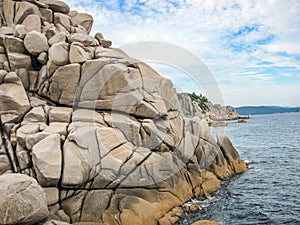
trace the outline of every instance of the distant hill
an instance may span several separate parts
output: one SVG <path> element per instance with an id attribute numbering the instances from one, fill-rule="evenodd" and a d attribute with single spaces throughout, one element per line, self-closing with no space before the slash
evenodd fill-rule
<path id="1" fill-rule="evenodd" d="M 289 107 L 271 106 L 244 106 L 242 107 L 238 107 L 236 108 L 237 112 L 241 115 L 248 115 L 265 114 L 284 113 L 291 112 L 300 112 L 300 107 Z"/>

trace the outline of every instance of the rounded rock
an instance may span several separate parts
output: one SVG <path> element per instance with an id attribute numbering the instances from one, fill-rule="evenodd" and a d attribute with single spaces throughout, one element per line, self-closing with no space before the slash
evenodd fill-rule
<path id="1" fill-rule="evenodd" d="M 0 176 L 0 224 L 34 224 L 48 217 L 49 214 L 47 206 L 46 196 L 44 191 L 40 185 L 38 184 L 36 180 L 28 176 L 20 174 L 7 174 Z"/>
<path id="2" fill-rule="evenodd" d="M 22 38 L 21 39 L 25 38 L 25 37 L 28 32 L 27 27 L 23 25 L 19 24 L 17 24 L 14 28 L 14 30 L 13 35 L 18 38 Z"/>
<path id="3" fill-rule="evenodd" d="M 69 63 L 69 45 L 70 44 L 61 42 L 59 43 L 53 44 L 49 50 L 49 60 L 53 62 L 55 64 L 61 66 L 65 65 Z"/>
<path id="4" fill-rule="evenodd" d="M 70 12 L 70 9 L 68 5 L 62 1 L 56 0 L 40 0 L 40 2 L 49 6 L 49 8 L 55 12 L 58 12 L 66 14 Z"/>
<path id="5" fill-rule="evenodd" d="M 24 44 L 27 51 L 33 55 L 38 55 L 42 52 L 44 52 L 48 51 L 49 47 L 47 39 L 45 35 L 39 32 L 35 31 L 30 31 L 26 36 L 24 40 Z"/>

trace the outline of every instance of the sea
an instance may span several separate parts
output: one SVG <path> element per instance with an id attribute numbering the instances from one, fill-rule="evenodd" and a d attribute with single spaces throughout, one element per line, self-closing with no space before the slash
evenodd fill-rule
<path id="1" fill-rule="evenodd" d="M 248 163 L 249 171 L 222 182 L 222 188 L 216 192 L 208 199 L 201 201 L 194 199 L 187 204 L 193 203 L 198 204 L 200 210 L 195 213 L 185 214 L 176 225 L 188 225 L 198 220 L 210 220 L 219 222 L 220 224 L 237 225 L 280 224 L 300 225 L 300 113 L 282 113 L 280 114 L 258 115 L 251 116 L 247 123 L 232 123 L 222 130 L 228 136 L 239 153 L 242 159 Z M 212 133 L 217 132 L 214 129 Z"/>

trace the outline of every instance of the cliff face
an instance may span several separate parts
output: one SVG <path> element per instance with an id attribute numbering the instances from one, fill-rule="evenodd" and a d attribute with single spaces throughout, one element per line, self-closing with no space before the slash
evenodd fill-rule
<path id="1" fill-rule="evenodd" d="M 215 121 L 234 120 L 239 118 L 240 116 L 236 111 L 235 109 L 232 109 L 228 107 L 225 108 L 223 107 L 219 104 L 214 104 L 210 102 L 208 102 L 208 104 L 209 112 L 208 112 L 210 119 L 211 119 Z"/>
<path id="2" fill-rule="evenodd" d="M 223 121 L 233 120 L 237 120 L 241 118 L 242 118 L 237 112 L 234 108 L 227 107 L 225 108 L 223 107 L 219 104 L 213 104 L 213 103 L 209 101 L 205 104 L 207 108 L 207 110 L 203 111 L 199 106 L 197 102 L 193 102 L 187 93 L 179 93 L 178 96 L 181 107 L 182 113 L 187 117 L 194 117 L 194 116 L 198 117 L 202 119 L 206 119 L 209 124 L 209 125 L 213 126 L 218 125 L 225 125 L 227 124 Z"/>
<path id="3" fill-rule="evenodd" d="M 194 197 L 207 196 L 219 186 L 219 180 L 246 170 L 246 166 L 226 137 L 220 137 L 217 143 L 211 138 L 207 122 L 199 117 L 187 118 L 180 112 L 180 105 L 171 81 L 162 77 L 147 65 L 131 58 L 118 49 L 110 48 L 111 42 L 98 33 L 94 37 L 89 35 L 93 21 L 90 15 L 70 11 L 64 2 L 52 0 L 35 0 L 21 1 L 4 0 L 1 7 L 0 52 L 0 224 L 29 224 L 44 220 L 44 224 L 62 224 L 80 222 L 90 222 L 105 223 L 110 225 L 169 224 L 174 223 L 174 217 L 163 217 L 170 210 Z"/>

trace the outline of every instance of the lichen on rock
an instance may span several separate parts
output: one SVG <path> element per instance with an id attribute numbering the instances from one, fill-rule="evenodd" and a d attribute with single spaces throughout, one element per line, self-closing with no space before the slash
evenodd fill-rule
<path id="1" fill-rule="evenodd" d="M 18 215 L 0 222 L 4 224 L 41 222 L 45 218 L 44 224 L 93 223 L 115 225 L 157 224 L 163 221 L 173 224 L 175 220 L 173 216 L 165 217 L 166 213 L 194 197 L 208 196 L 220 186 L 220 180 L 248 169 L 230 142 L 226 137 L 220 137 L 217 142 L 212 138 L 206 121 L 199 117 L 187 118 L 182 114 L 176 92 L 171 81 L 161 76 L 146 64 L 131 58 L 122 51 L 111 47 L 111 41 L 105 39 L 100 32 L 94 36 L 89 35 L 93 22 L 91 15 L 71 11 L 65 3 L 55 0 L 34 0 L 22 1 L 4 0 L 0 6 L 1 15 L 0 48 L 0 180 L 9 178 L 9 182 L 29 182 L 34 184 L 39 192 L 30 192 L 33 211 L 20 201 L 25 199 L 19 195 L 13 196 L 14 190 L 6 188 L 7 184 L 0 181 L 0 187 L 16 200 L 9 210 L 18 210 Z M 42 209 L 46 212 L 50 211 L 50 216 L 39 212 L 39 216 L 31 215 L 40 201 L 43 201 Z M 0 218 L 8 218 L 5 209 L 2 204 L 0 211 Z M 21 173 L 28 176 L 25 180 L 20 180 Z M 32 179 L 37 180 L 39 184 L 33 182 Z"/>

